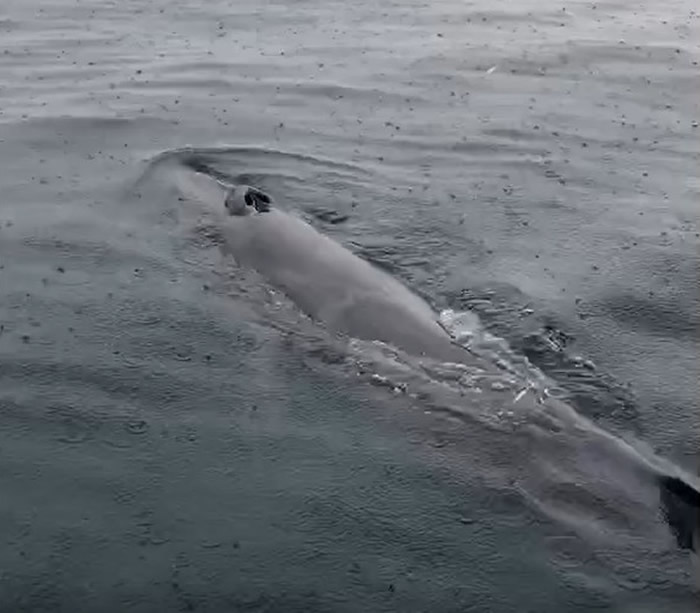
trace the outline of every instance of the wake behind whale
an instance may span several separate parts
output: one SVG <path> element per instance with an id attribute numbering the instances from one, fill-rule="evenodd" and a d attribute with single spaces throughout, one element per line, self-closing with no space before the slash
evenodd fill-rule
<path id="1" fill-rule="evenodd" d="M 380 270 L 314 228 L 299 217 L 278 208 L 266 193 L 254 187 L 232 182 L 192 154 L 177 156 L 179 171 L 174 175 L 180 190 L 199 201 L 220 227 L 223 250 L 234 257 L 238 265 L 255 270 L 270 284 L 283 292 L 305 313 L 331 330 L 361 339 L 382 341 L 411 355 L 467 365 L 483 373 L 498 373 L 501 367 L 486 361 L 455 342 L 440 324 L 437 316 L 428 304 L 395 278 Z M 627 463 L 636 477 L 630 482 L 643 487 L 649 478 L 658 488 L 662 512 L 680 547 L 697 551 L 700 496 L 696 480 L 670 463 L 649 453 L 644 453 L 578 415 L 574 409 L 560 401 L 529 390 L 526 383 L 521 392 L 507 400 L 495 400 L 510 405 L 522 416 L 545 416 L 554 429 L 566 430 L 573 438 L 592 443 L 598 455 L 592 462 Z M 598 473 L 600 468 L 573 466 L 560 478 L 574 480 Z M 538 434 L 540 445 L 560 452 L 562 438 Z M 477 397 L 461 388 L 452 407 Z M 481 393 L 481 400 L 494 395 Z M 532 482 L 533 492 L 541 486 Z"/>

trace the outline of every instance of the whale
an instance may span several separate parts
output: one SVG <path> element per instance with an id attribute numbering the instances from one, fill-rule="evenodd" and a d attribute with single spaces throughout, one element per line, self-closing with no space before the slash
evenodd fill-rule
<path id="1" fill-rule="evenodd" d="M 247 184 L 229 187 L 225 198 L 223 230 L 226 248 L 239 264 L 255 269 L 271 284 L 284 292 L 305 313 L 334 331 L 356 338 L 387 343 L 412 355 L 471 365 L 476 363 L 485 370 L 497 370 L 452 339 L 429 304 L 397 279 L 358 256 L 334 240 L 318 231 L 300 217 L 276 208 L 268 194 Z M 648 464 L 647 468 L 655 477 L 659 489 L 661 508 L 680 548 L 696 553 L 700 548 L 700 490 L 694 479 L 666 467 Z M 559 407 L 560 415 L 576 415 L 574 421 L 582 421 L 575 410 L 554 397 L 546 401 Z M 617 438 L 601 432 L 602 437 L 617 442 Z M 636 452 L 630 448 L 628 452 L 636 457 Z"/>
<path id="2" fill-rule="evenodd" d="M 174 174 L 179 192 L 198 205 L 195 209 L 217 224 L 217 245 L 240 266 L 255 270 L 268 284 L 286 294 L 301 311 L 333 332 L 368 341 L 380 341 L 414 356 L 477 367 L 483 371 L 502 372 L 500 367 L 457 343 L 442 326 L 437 315 L 428 303 L 399 280 L 373 265 L 336 241 L 320 232 L 298 215 L 276 206 L 269 194 L 254 186 L 232 182 L 231 177 L 217 172 L 204 162 L 188 155 L 179 161 L 191 172 Z M 611 450 L 614 458 L 651 477 L 657 488 L 659 509 L 679 548 L 689 550 L 696 564 L 700 564 L 700 483 L 698 477 L 653 454 L 643 454 L 620 438 L 603 430 L 578 413 L 574 407 L 554 396 L 519 393 L 510 403 L 526 404 L 526 410 L 536 414 L 551 412 L 568 425 L 566 431 L 597 432 L 595 440 Z"/>

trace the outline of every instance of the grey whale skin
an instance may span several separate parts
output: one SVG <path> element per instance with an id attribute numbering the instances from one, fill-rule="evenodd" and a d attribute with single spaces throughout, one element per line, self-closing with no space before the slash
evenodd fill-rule
<path id="1" fill-rule="evenodd" d="M 470 358 L 469 351 L 455 343 L 439 323 L 431 307 L 398 280 L 357 256 L 337 242 L 319 232 L 300 218 L 271 206 L 270 197 L 259 190 L 246 186 L 237 186 L 231 189 L 225 204 L 229 214 L 222 227 L 227 249 L 238 262 L 257 271 L 273 285 L 281 289 L 309 316 L 324 323 L 330 330 L 361 339 L 383 341 L 413 355 L 422 355 L 448 362 L 463 362 Z"/>
<path id="2" fill-rule="evenodd" d="M 275 208 L 269 196 L 259 189 L 245 185 L 229 186 L 224 205 L 227 213 L 223 226 L 226 248 L 240 264 L 254 269 L 273 285 L 282 290 L 308 315 L 323 322 L 332 330 L 365 340 L 380 340 L 414 355 L 423 355 L 443 361 L 461 363 L 475 359 L 466 349 L 456 344 L 438 322 L 435 314 L 429 305 L 396 279 L 357 256 L 335 241 L 319 232 L 300 218 Z M 700 554 L 700 490 L 684 478 L 649 466 L 659 485 L 661 509 L 679 547 Z"/>

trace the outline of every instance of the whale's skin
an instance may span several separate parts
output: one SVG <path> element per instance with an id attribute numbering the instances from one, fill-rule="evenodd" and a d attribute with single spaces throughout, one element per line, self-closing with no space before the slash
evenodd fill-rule
<path id="1" fill-rule="evenodd" d="M 255 269 L 272 285 L 281 290 L 307 315 L 325 324 L 329 329 L 358 339 L 382 341 L 411 354 L 452 362 L 464 361 L 470 354 L 455 343 L 439 323 L 436 314 L 428 304 L 398 280 L 355 254 L 334 240 L 318 231 L 298 216 L 274 207 L 262 213 L 243 215 L 231 215 L 225 218 L 223 228 L 226 249 L 239 264 Z"/>

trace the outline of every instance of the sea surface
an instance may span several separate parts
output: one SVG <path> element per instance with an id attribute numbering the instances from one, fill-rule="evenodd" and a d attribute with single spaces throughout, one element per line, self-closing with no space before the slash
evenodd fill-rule
<path id="1" fill-rule="evenodd" d="M 668 514 L 653 471 L 681 474 L 692 483 L 700 466 L 698 231 L 700 219 L 700 10 L 693 0 L 591 1 L 315 0 L 3 0 L 0 4 L 0 612 L 465 612 L 522 613 L 698 611 L 700 566 Z M 221 202 L 221 183 L 247 182 L 267 191 L 276 203 L 398 278 L 427 300 L 458 340 L 504 373 L 417 360 L 383 345 L 335 337 L 221 249 L 220 222 L 208 213 Z"/>

